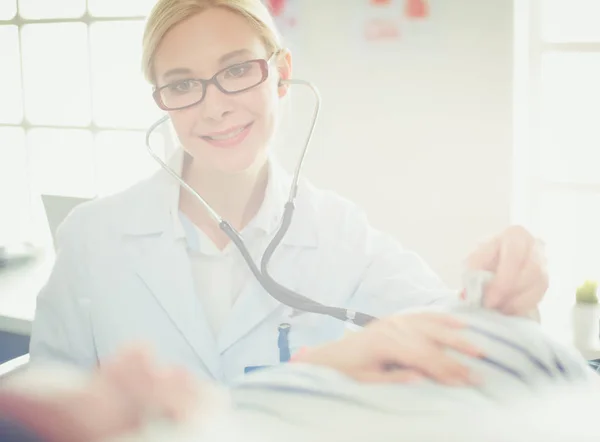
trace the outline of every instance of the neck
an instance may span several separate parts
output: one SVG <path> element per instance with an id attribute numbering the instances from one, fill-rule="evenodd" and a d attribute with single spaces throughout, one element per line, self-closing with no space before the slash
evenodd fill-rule
<path id="1" fill-rule="evenodd" d="M 235 229 L 242 230 L 258 211 L 264 198 L 268 174 L 268 168 L 267 163 L 236 174 L 230 174 L 203 168 L 198 163 L 192 160 L 184 169 L 184 179 L 219 215 L 222 219 L 227 220 Z M 180 206 L 182 210 L 199 224 L 210 224 L 212 219 L 200 202 L 188 192 L 183 190 L 180 195 Z"/>

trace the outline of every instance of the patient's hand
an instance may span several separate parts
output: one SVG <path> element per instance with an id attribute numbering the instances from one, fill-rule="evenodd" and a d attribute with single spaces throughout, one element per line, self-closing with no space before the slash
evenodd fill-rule
<path id="1" fill-rule="evenodd" d="M 102 365 L 93 378 L 84 394 L 85 399 L 91 403 L 108 425 L 124 427 L 134 425 L 148 415 L 173 419 L 184 419 L 197 403 L 198 386 L 190 375 L 182 369 L 158 367 L 148 353 L 139 347 L 125 350 L 115 358 Z"/>
<path id="2" fill-rule="evenodd" d="M 346 336 L 340 341 L 309 349 L 293 359 L 297 362 L 326 366 L 337 370 L 359 381 L 372 382 L 405 382 L 427 377 L 442 383 L 452 385 L 462 385 L 477 382 L 469 370 L 445 352 L 447 347 L 474 357 L 482 356 L 481 352 L 462 338 L 458 332 L 465 324 L 451 316 L 438 313 L 407 313 L 396 315 L 376 321 L 358 332 Z"/>
<path id="3" fill-rule="evenodd" d="M 113 359 L 105 363 L 87 380 L 82 379 L 83 383 L 63 390 L 57 384 L 58 390 L 37 394 L 16 388 L 10 403 L 21 403 L 26 400 L 27 407 L 35 413 L 45 416 L 42 430 L 52 440 L 66 440 L 97 441 L 136 431 L 146 423 L 146 419 L 183 419 L 189 413 L 196 409 L 199 387 L 187 373 L 178 369 L 158 367 L 143 349 L 131 348 L 124 351 Z M 40 416 L 36 418 L 20 413 L 17 418 L 36 427 L 40 428 Z M 26 381 L 33 374 L 25 374 L 22 381 Z M 52 372 L 45 373 L 51 376 Z"/>

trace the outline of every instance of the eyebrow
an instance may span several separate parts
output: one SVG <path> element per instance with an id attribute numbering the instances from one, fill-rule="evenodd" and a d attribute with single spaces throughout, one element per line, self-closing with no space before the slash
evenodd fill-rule
<path id="1" fill-rule="evenodd" d="M 219 64 L 222 65 L 230 60 L 243 55 L 249 55 L 253 53 L 247 49 L 240 49 L 225 54 L 219 58 Z M 192 70 L 185 68 L 175 68 L 169 70 L 162 75 L 163 80 L 169 77 L 180 75 L 188 75 L 192 74 Z"/>
<path id="2" fill-rule="evenodd" d="M 228 61 L 241 55 L 251 55 L 252 53 L 250 50 L 246 49 L 239 49 L 241 50 L 236 50 L 228 53 L 220 57 L 219 61 L 220 65 Z"/>

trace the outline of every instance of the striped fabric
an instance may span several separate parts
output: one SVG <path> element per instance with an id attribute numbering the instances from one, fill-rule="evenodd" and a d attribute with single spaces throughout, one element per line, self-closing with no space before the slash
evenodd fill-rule
<path id="1" fill-rule="evenodd" d="M 514 438 L 523 436 L 517 426 L 507 425 L 508 417 L 538 431 L 550 428 L 546 419 L 552 412 L 537 414 L 548 404 L 566 404 L 574 398 L 573 391 L 597 391 L 598 405 L 600 400 L 598 377 L 577 352 L 554 341 L 544 334 L 538 324 L 528 319 L 506 317 L 491 311 L 462 307 L 444 307 L 445 311 L 466 321 L 468 326 L 463 332 L 465 337 L 485 352 L 485 358 L 473 358 L 460 354 L 453 354 L 484 380 L 480 386 L 450 387 L 427 381 L 408 384 L 369 385 L 355 382 L 328 369 L 298 364 L 288 364 L 252 374 L 235 386 L 232 393 L 238 417 L 261 433 L 266 428 L 276 428 L 287 435 L 296 434 L 298 439 L 360 441 L 365 440 L 408 440 L 412 442 L 424 440 L 489 441 L 494 440 L 511 441 L 507 430 L 514 429 Z M 541 422 L 535 425 L 534 414 Z"/>

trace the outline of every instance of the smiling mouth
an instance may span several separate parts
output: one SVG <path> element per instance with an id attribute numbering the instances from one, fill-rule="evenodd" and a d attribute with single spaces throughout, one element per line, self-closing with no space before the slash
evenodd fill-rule
<path id="1" fill-rule="evenodd" d="M 232 139 L 239 135 L 253 123 L 251 123 L 244 126 L 242 126 L 234 130 L 221 134 L 208 136 L 208 135 L 201 136 L 201 138 L 210 141 L 223 141 Z"/>

